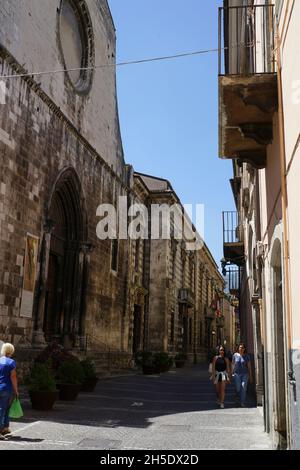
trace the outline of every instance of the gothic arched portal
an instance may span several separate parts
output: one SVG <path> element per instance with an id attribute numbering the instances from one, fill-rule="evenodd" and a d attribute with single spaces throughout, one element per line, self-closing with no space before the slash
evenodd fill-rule
<path id="1" fill-rule="evenodd" d="M 87 223 L 80 181 L 73 169 L 67 169 L 60 176 L 56 184 L 52 195 L 48 213 L 48 218 L 52 221 L 53 227 L 51 235 L 48 269 L 43 327 L 46 341 L 58 340 L 69 346 L 73 346 L 77 336 L 82 336 L 83 332 L 84 278 L 85 274 L 84 257 L 84 248 L 87 238 Z"/>

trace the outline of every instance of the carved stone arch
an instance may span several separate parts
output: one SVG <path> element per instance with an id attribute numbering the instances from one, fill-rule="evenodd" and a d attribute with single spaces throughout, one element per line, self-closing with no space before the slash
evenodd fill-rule
<path id="1" fill-rule="evenodd" d="M 83 335 L 85 310 L 85 303 L 84 299 L 88 274 L 87 258 L 88 246 L 88 228 L 86 207 L 80 180 L 74 168 L 70 167 L 62 170 L 54 184 L 49 202 L 47 218 L 51 221 L 52 229 L 49 247 L 48 260 L 45 290 L 45 305 L 43 323 L 43 330 L 47 341 L 58 340 L 70 347 L 74 346 L 76 342 L 76 337 Z"/>
<path id="2" fill-rule="evenodd" d="M 148 292 L 145 288 L 141 287 L 135 287 L 133 291 L 133 303 L 139 305 L 144 306 L 145 298 Z"/>
<path id="3" fill-rule="evenodd" d="M 49 200 L 47 211 L 47 217 L 51 220 L 51 207 L 54 201 L 54 198 L 67 201 L 68 200 L 70 204 L 66 206 L 66 214 L 70 221 L 76 212 L 77 216 L 74 227 L 69 227 L 69 230 L 73 230 L 71 234 L 69 232 L 70 238 L 76 238 L 82 241 L 86 241 L 88 238 L 88 223 L 87 216 L 86 199 L 80 180 L 79 175 L 73 167 L 66 167 L 61 170 L 54 183 Z"/>

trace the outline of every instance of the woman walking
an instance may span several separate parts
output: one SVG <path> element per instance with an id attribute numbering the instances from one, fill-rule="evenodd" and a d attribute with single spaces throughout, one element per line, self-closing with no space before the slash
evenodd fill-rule
<path id="1" fill-rule="evenodd" d="M 2 357 L 0 359 L 0 439 L 4 439 L 6 435 L 10 434 L 11 432 L 9 428 L 9 418 L 8 414 L 10 405 L 13 397 L 12 398 L 13 392 L 17 398 L 18 396 L 18 388 L 16 370 L 16 363 L 11 357 L 14 352 L 14 346 L 9 343 L 4 343 L 1 350 Z"/>
<path id="2" fill-rule="evenodd" d="M 236 392 L 237 404 L 245 408 L 245 405 L 248 382 L 252 383 L 252 372 L 250 358 L 246 353 L 246 347 L 244 343 L 240 343 L 238 350 L 233 356 L 232 361 L 233 376 L 235 385 Z"/>
<path id="3" fill-rule="evenodd" d="M 217 351 L 217 355 L 213 358 L 212 367 L 212 376 L 214 379 L 214 383 L 216 386 L 216 390 L 218 401 L 220 408 L 224 408 L 225 392 L 226 384 L 230 382 L 231 368 L 230 361 L 225 356 L 225 350 L 224 346 L 220 345 Z"/>

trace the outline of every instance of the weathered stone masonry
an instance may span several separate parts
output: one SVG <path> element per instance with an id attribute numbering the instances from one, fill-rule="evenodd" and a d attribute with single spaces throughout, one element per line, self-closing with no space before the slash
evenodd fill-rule
<path id="1" fill-rule="evenodd" d="M 152 203 L 174 202 L 178 199 L 167 180 L 144 175 L 137 176 L 129 165 L 125 165 L 118 119 L 115 67 L 110 67 L 115 60 L 115 32 L 107 0 L 35 0 L 24 2 L 3 0 L 0 12 L 0 74 L 4 76 L 37 71 L 61 70 L 69 66 L 71 57 L 81 65 L 110 64 L 87 73 L 56 73 L 5 79 L 5 104 L 0 106 L 0 339 L 16 344 L 19 373 L 22 365 L 25 372 L 38 349 L 55 339 L 80 355 L 89 354 L 97 360 L 100 369 L 106 360 L 108 369 L 127 367 L 131 362 L 133 353 L 141 349 L 164 350 L 173 354 L 183 350 L 182 345 L 185 337 L 185 349 L 191 360 L 206 360 L 205 317 L 215 291 L 214 286 L 199 281 L 205 271 L 221 290 L 223 282 L 206 246 L 199 254 L 187 253 L 179 242 L 164 240 L 99 240 L 96 235 L 97 207 L 102 203 L 112 203 L 117 207 L 118 196 L 128 196 L 128 205 L 137 201 L 148 206 Z M 22 307 L 28 269 L 35 274 L 31 303 L 24 314 Z M 37 266 L 28 252 L 28 237 L 38 237 Z M 68 51 L 69 41 L 77 30 L 77 19 L 83 29 Z M 186 291 L 193 300 L 187 299 L 179 306 L 179 294 Z M 81 56 L 76 48 L 81 39 Z M 183 310 L 188 316 L 183 325 Z"/>
<path id="2" fill-rule="evenodd" d="M 125 244 L 120 243 L 119 250 L 118 275 L 106 276 L 110 271 L 110 242 L 96 239 L 96 209 L 100 202 L 114 202 L 113 187 L 121 194 L 127 190 L 120 179 L 76 130 L 45 93 L 35 86 L 33 81 L 19 78 L 8 82 L 7 102 L 0 116 L 1 139 L 0 143 L 1 207 L 0 264 L 2 275 L 0 283 L 1 334 L 6 332 L 13 334 L 14 326 L 18 327 L 16 331 L 30 341 L 33 327 L 32 320 L 19 317 L 24 255 L 24 241 L 27 231 L 43 240 L 43 227 L 54 190 L 65 170 L 72 168 L 70 177 L 77 180 L 81 193 L 82 207 L 86 210 L 87 230 L 87 240 L 81 240 L 91 243 L 94 247 L 91 257 L 86 314 L 86 333 L 97 330 L 97 337 L 104 342 L 110 342 L 116 348 L 120 348 L 120 319 L 123 314 Z M 15 73 L 16 68 L 8 64 L 8 59 L 12 60 L 2 47 L 1 52 L 2 65 L 1 74 L 6 75 Z M 106 337 L 109 329 L 111 338 Z M 38 306 L 35 301 L 35 311 Z"/>

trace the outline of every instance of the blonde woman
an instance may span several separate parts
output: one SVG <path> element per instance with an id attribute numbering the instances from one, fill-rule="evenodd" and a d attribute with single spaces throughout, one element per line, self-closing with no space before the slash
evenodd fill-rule
<path id="1" fill-rule="evenodd" d="M 6 435 L 10 434 L 11 432 L 9 428 L 9 417 L 8 415 L 9 407 L 13 397 L 13 392 L 17 398 L 18 396 L 18 389 L 16 369 L 16 362 L 11 358 L 14 353 L 14 346 L 9 343 L 4 343 L 1 348 L 0 367 L 0 439 L 4 439 Z"/>
<path id="2" fill-rule="evenodd" d="M 224 408 L 225 392 L 226 384 L 230 383 L 231 367 L 229 359 L 225 357 L 225 350 L 224 346 L 220 345 L 217 351 L 217 355 L 213 358 L 212 367 L 212 376 L 214 383 L 216 387 L 216 391 L 220 408 Z"/>

